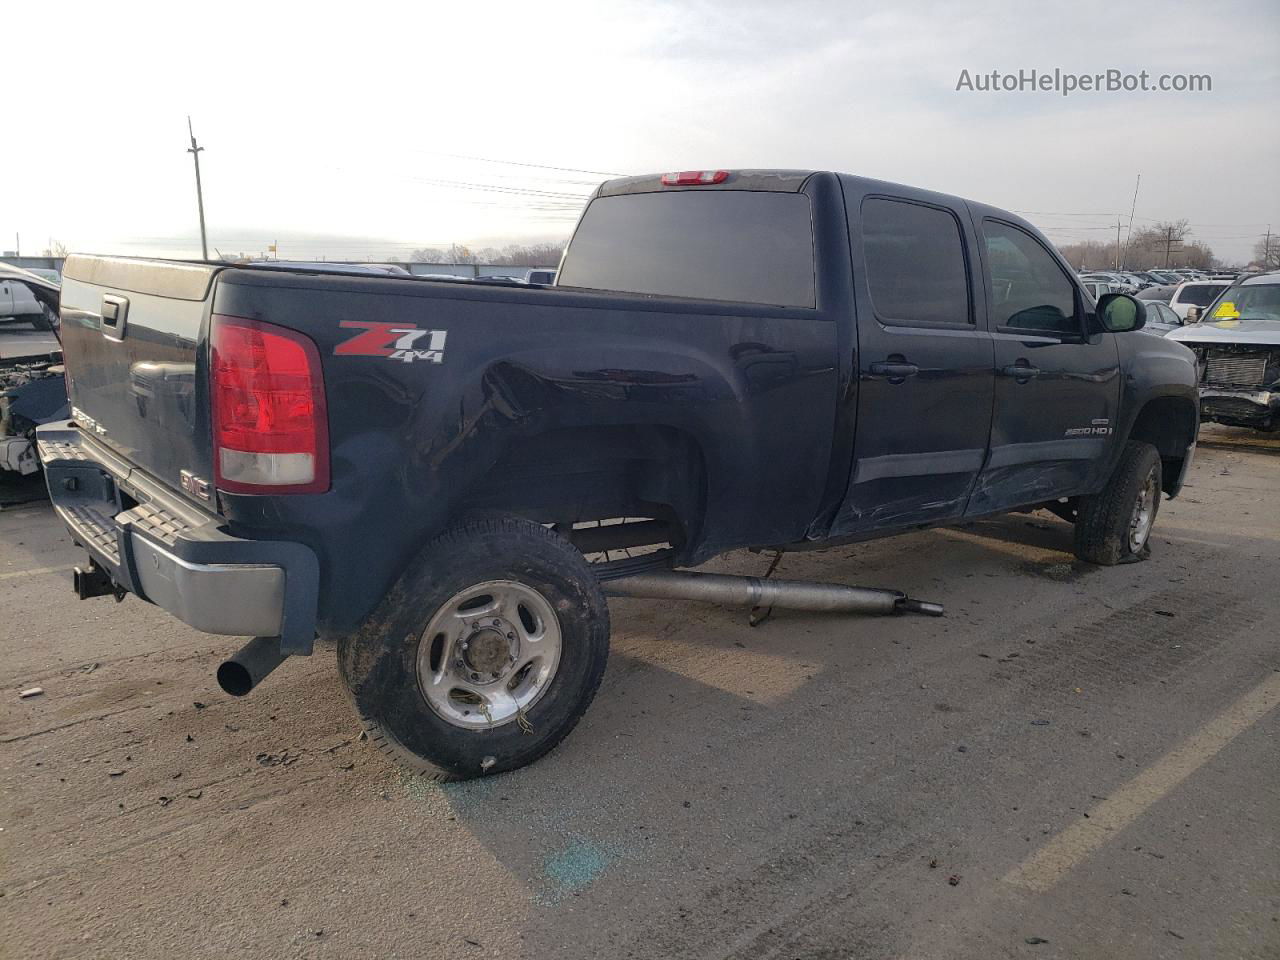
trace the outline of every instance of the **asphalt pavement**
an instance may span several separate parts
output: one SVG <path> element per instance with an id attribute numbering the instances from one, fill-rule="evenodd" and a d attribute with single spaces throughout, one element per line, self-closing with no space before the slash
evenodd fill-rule
<path id="1" fill-rule="evenodd" d="M 613 652 L 602 690 L 581 725 L 556 751 L 529 769 L 465 784 L 440 786 L 395 770 L 360 736 L 328 647 L 282 667 L 244 700 L 220 693 L 213 670 L 240 641 L 198 634 L 137 599 L 75 601 L 67 570 L 82 559 L 44 502 L 0 510 L 0 940 L 5 958 L 95 957 L 714 958 L 1280 958 L 1280 438 L 1206 427 L 1188 489 L 1160 508 L 1150 561 L 1102 570 L 1073 561 L 1068 524 L 1040 512 L 785 558 L 777 575 L 897 588 L 947 605 L 944 619 L 839 617 L 782 612 L 753 629 L 744 610 L 689 603 L 613 601 Z M 741 552 L 718 560 L 712 569 L 763 574 L 768 558 Z"/>

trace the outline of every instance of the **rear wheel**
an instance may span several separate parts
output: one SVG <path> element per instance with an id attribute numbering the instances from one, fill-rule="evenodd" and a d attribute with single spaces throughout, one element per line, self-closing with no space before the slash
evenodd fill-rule
<path id="1" fill-rule="evenodd" d="M 339 641 L 339 667 L 367 731 L 376 746 L 405 766 L 442 780 L 471 778 L 525 766 L 554 747 L 575 726 L 595 695 L 607 660 L 609 625 L 607 604 L 585 559 L 566 539 L 538 524 L 514 518 L 484 518 L 459 523 L 423 549 L 363 628 Z"/>
<path id="2" fill-rule="evenodd" d="M 1144 559 L 1149 555 L 1149 539 L 1159 507 L 1161 492 L 1162 463 L 1156 447 L 1144 442 L 1130 440 L 1107 487 L 1098 494 L 1079 498 L 1078 515 L 1075 527 L 1075 553 L 1080 559 L 1102 565 L 1112 565 Z"/>

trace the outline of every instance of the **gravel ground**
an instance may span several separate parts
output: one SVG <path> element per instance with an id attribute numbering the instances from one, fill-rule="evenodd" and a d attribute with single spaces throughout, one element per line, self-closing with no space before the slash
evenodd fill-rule
<path id="1" fill-rule="evenodd" d="M 1280 957 L 1280 648 L 1280 439 L 1206 427 L 1189 489 L 1161 508 L 1150 562 L 1103 570 L 1074 563 L 1067 524 L 1039 513 L 785 558 L 778 575 L 894 587 L 948 605 L 946 618 L 838 618 L 782 612 L 753 630 L 744 611 L 703 605 L 614 600 L 613 656 L 599 697 L 578 730 L 540 764 L 514 774 L 443 787 L 398 772 L 361 741 L 328 647 L 284 666 L 247 699 L 231 700 L 215 687 L 214 667 L 238 643 L 196 633 L 136 599 L 74 601 L 66 569 L 81 559 L 44 503 L 0 511 L 0 940 L 5 958 L 91 957 L 720 958 Z M 766 559 L 741 553 L 718 560 L 716 570 L 762 573 Z"/>

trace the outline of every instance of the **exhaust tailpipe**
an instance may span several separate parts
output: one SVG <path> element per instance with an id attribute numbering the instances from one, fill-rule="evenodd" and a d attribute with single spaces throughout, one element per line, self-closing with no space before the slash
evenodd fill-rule
<path id="1" fill-rule="evenodd" d="M 772 607 L 821 612 L 887 614 L 913 612 L 942 617 L 944 608 L 939 604 L 912 599 L 900 591 L 803 581 L 765 579 L 756 577 L 675 571 L 640 574 L 603 582 L 602 589 L 610 596 L 662 599 L 685 599 L 754 607 Z"/>
<path id="2" fill-rule="evenodd" d="M 247 695 L 269 674 L 284 661 L 287 655 L 281 653 L 279 637 L 255 637 L 234 655 L 219 666 L 216 675 L 220 687 L 228 694 L 238 697 Z"/>

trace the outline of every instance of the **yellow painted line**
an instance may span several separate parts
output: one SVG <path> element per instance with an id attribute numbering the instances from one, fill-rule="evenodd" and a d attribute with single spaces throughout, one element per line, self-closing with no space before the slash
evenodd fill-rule
<path id="1" fill-rule="evenodd" d="M 1268 679 L 1252 689 L 1194 734 L 1090 811 L 1088 819 L 1080 821 L 1059 834 L 1004 877 L 1004 882 L 1036 892 L 1047 891 L 1066 874 L 1217 754 L 1235 738 L 1280 704 L 1280 673 L 1273 673 Z"/>
<path id="2" fill-rule="evenodd" d="M 52 566 L 19 571 L 0 573 L 0 580 L 12 579 L 21 577 L 63 572 L 68 572 L 74 568 L 70 566 Z"/>

